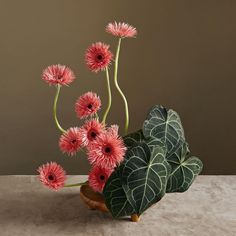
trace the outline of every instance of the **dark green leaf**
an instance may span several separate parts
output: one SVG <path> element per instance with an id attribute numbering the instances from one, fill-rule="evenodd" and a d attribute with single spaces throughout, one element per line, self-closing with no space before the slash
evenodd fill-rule
<path id="1" fill-rule="evenodd" d="M 153 138 L 158 139 L 165 143 L 167 148 L 167 153 L 171 154 L 172 153 L 178 148 L 179 144 L 180 143 L 185 140 L 183 127 L 182 126 L 179 116 L 176 112 L 172 110 L 168 110 L 161 106 L 157 106 L 156 104 L 151 110 L 143 124 L 143 134 L 147 140 L 149 137 Z"/>
<path id="2" fill-rule="evenodd" d="M 128 201 L 125 193 L 122 187 L 119 169 L 116 169 L 112 174 L 106 183 L 105 188 L 104 186 L 103 194 L 105 199 L 106 205 L 110 211 L 113 217 L 119 217 L 126 216 L 130 215 L 134 213 L 134 209 Z"/>
<path id="3" fill-rule="evenodd" d="M 130 203 L 133 207 L 135 209 L 135 213 L 139 215 L 143 212 L 149 207 L 153 204 L 157 202 L 163 197 L 165 193 L 168 176 L 170 172 L 170 167 L 168 163 L 165 158 L 166 151 L 164 147 L 159 146 L 154 149 L 152 153 L 146 143 L 142 142 L 137 146 L 128 151 L 126 160 L 124 164 L 121 169 L 121 175 L 122 185 L 128 199 Z"/>
<path id="4" fill-rule="evenodd" d="M 181 146 L 173 153 L 169 156 L 167 156 L 168 163 L 171 165 L 172 169 L 168 182 L 166 192 L 170 193 L 171 192 L 183 192 L 187 190 L 189 188 L 196 177 L 201 171 L 203 166 L 201 160 L 196 157 L 191 157 L 187 159 L 186 158 L 187 155 L 189 151 L 188 150 L 188 146 L 186 142 L 183 142 Z"/>

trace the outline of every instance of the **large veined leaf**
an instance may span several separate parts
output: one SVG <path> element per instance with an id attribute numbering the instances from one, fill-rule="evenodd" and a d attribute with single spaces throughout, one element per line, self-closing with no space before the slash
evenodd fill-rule
<path id="1" fill-rule="evenodd" d="M 176 112 L 170 109 L 168 111 L 166 108 L 157 105 L 152 108 L 143 124 L 143 134 L 145 138 L 150 138 L 150 137 L 154 138 L 159 139 L 166 144 L 167 149 L 167 153 L 170 154 L 176 150 L 181 142 L 185 140 L 183 127 L 182 126 L 179 116 Z"/>
<path id="2" fill-rule="evenodd" d="M 165 146 L 158 146 L 154 148 L 151 154 L 150 149 L 146 143 L 143 142 L 128 151 L 126 160 L 121 168 L 121 182 L 126 194 L 128 200 L 133 207 L 136 214 L 140 215 L 148 208 L 152 205 L 160 200 L 165 194 L 168 177 L 170 173 L 170 166 L 165 158 L 166 153 Z"/>
<path id="3" fill-rule="evenodd" d="M 168 182 L 166 191 L 167 193 L 174 192 L 183 192 L 187 190 L 189 188 L 196 177 L 201 171 L 203 166 L 201 160 L 196 157 L 191 157 L 186 159 L 187 156 L 189 152 L 188 146 L 186 142 L 183 142 L 173 154 L 169 156 L 167 156 L 167 160 L 170 165 L 171 165 L 172 169 Z"/>
<path id="4" fill-rule="evenodd" d="M 163 142 L 159 139 L 153 138 L 151 137 L 145 138 L 143 134 L 143 132 L 141 129 L 137 131 L 127 135 L 123 138 L 125 144 L 127 148 L 133 148 L 133 147 L 138 145 L 140 142 L 144 142 L 148 145 L 150 149 L 152 149 L 156 146 L 164 145 L 163 144 Z"/>
<path id="5" fill-rule="evenodd" d="M 131 205 L 127 199 L 126 195 L 121 184 L 121 181 L 119 169 L 116 169 L 112 174 L 106 183 L 106 184 L 104 188 L 103 193 L 105 199 L 106 205 L 110 211 L 113 217 L 119 217 L 126 216 L 130 215 L 134 213 L 134 209 Z"/>

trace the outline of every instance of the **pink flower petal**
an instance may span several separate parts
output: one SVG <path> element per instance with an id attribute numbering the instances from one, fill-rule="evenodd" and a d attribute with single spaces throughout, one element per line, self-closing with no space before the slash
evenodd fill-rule
<path id="1" fill-rule="evenodd" d="M 51 85 L 56 85 L 58 84 L 63 85 L 69 85 L 75 78 L 75 76 L 72 70 L 68 67 L 64 65 L 56 64 L 58 65 L 53 65 L 49 66 L 43 71 L 42 78 L 44 81 Z"/>

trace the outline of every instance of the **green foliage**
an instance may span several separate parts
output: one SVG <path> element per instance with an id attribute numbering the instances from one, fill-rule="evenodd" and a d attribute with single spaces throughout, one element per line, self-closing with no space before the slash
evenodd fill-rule
<path id="1" fill-rule="evenodd" d="M 176 112 L 172 110 L 168 110 L 165 108 L 161 106 L 154 106 L 149 113 L 146 120 L 144 121 L 143 128 L 143 133 L 145 138 L 152 138 L 160 140 L 166 145 L 167 149 L 167 154 L 170 154 L 176 150 L 181 142 L 185 141 L 184 132 L 179 116 Z"/>
<path id="2" fill-rule="evenodd" d="M 178 192 L 183 192 L 188 189 L 196 177 L 202 170 L 202 162 L 196 157 L 189 157 L 189 152 L 188 145 L 185 140 L 183 128 L 179 116 L 175 111 L 167 109 L 161 106 L 154 106 L 149 113 L 143 125 L 143 129 L 125 136 L 124 141 L 128 149 L 124 160 L 119 167 L 115 170 L 106 183 L 103 193 L 106 201 L 106 205 L 114 217 L 119 217 L 134 214 L 141 214 L 152 205 L 157 202 L 163 197 L 165 193 Z"/>
<path id="3" fill-rule="evenodd" d="M 168 178 L 171 168 L 165 158 L 166 153 L 165 146 L 157 146 L 152 152 L 145 142 L 139 142 L 139 144 L 136 143 L 135 147 L 128 150 L 125 161 L 116 169 L 106 183 L 103 193 L 105 197 L 107 205 L 114 217 L 119 217 L 135 213 L 139 215 L 152 205 L 160 200 L 164 196 Z"/>
<path id="4" fill-rule="evenodd" d="M 163 142 L 159 139 L 153 138 L 151 137 L 145 138 L 143 134 L 143 132 L 141 129 L 133 133 L 126 135 L 123 139 L 125 144 L 127 148 L 132 148 L 140 143 L 140 142 L 144 142 L 148 145 L 151 150 L 155 147 L 161 145 L 159 146 L 163 146 Z"/>
<path id="5" fill-rule="evenodd" d="M 105 187 L 104 188 L 103 193 L 105 197 L 105 202 L 113 217 L 120 217 L 130 215 L 134 213 L 134 209 L 133 208 L 127 199 L 127 198 L 121 183 L 121 177 L 120 179 L 119 169 L 116 169 L 112 174 L 106 183 Z"/>
<path id="6" fill-rule="evenodd" d="M 184 142 L 180 145 L 176 151 L 169 156 L 167 158 L 168 163 L 171 165 L 172 169 L 171 173 L 169 177 L 168 183 L 166 191 L 167 193 L 172 192 L 183 192 L 187 190 L 190 186 L 194 180 L 197 175 L 201 172 L 203 165 L 200 159 L 196 157 L 191 157 L 187 158 L 188 152 L 188 147 L 186 142 Z"/>
<path id="7" fill-rule="evenodd" d="M 170 167 L 168 163 L 165 159 L 165 149 L 161 147 L 156 147 L 151 154 L 149 147 L 146 143 L 140 143 L 139 145 L 133 148 L 128 152 L 127 159 L 125 163 L 122 167 L 121 180 L 123 188 L 125 191 L 128 200 L 134 208 L 136 214 L 140 215 L 143 212 L 149 207 L 158 201 L 164 196 L 166 188 L 167 182 L 167 177 L 170 172 Z"/>

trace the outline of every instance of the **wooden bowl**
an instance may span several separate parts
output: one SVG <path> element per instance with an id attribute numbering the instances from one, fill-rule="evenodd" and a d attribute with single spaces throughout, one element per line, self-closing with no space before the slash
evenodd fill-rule
<path id="1" fill-rule="evenodd" d="M 82 185 L 80 189 L 80 196 L 81 198 L 91 211 L 92 210 L 98 210 L 102 212 L 109 212 L 108 208 L 106 206 L 104 198 L 102 194 L 97 192 L 94 192 L 88 184 L 84 184 L 86 185 Z M 136 222 L 137 222 L 140 220 L 140 216 L 134 214 L 132 215 L 131 216 L 131 221 Z"/>
<path id="2" fill-rule="evenodd" d="M 109 212 L 108 208 L 106 206 L 105 201 L 103 195 L 97 192 L 94 192 L 88 184 L 84 185 L 82 185 L 80 189 L 80 196 L 85 203 L 88 207 L 89 209 L 94 210 L 98 210 L 104 212 Z"/>

